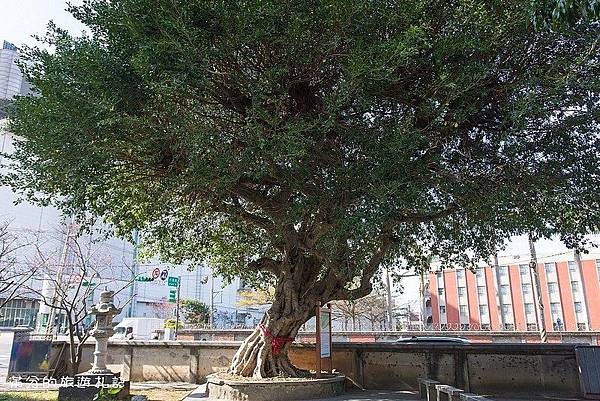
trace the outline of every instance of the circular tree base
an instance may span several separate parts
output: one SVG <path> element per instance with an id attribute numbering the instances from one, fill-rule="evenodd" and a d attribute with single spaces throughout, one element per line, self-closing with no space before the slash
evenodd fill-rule
<path id="1" fill-rule="evenodd" d="M 332 375 L 324 378 L 314 379 L 290 379 L 278 378 L 263 380 L 226 378 L 215 374 L 207 376 L 207 394 L 209 399 L 213 399 L 233 401 L 276 401 L 299 400 L 315 399 L 333 397 L 342 394 L 344 390 L 345 375 Z"/>

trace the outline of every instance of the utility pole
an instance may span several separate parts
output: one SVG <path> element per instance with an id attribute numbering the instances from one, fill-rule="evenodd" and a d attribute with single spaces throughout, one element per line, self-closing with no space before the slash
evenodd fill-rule
<path id="1" fill-rule="evenodd" d="M 214 273 L 213 269 L 211 269 L 211 273 L 210 292 L 210 308 L 209 323 L 210 329 L 214 329 Z"/>
<path id="2" fill-rule="evenodd" d="M 503 306 L 504 304 L 503 300 L 504 298 L 501 292 L 501 281 L 499 269 L 499 263 L 497 253 L 494 253 L 494 268 L 495 274 L 496 290 L 496 294 L 497 302 L 500 307 L 500 319 L 501 319 L 500 323 L 503 331 L 506 327 L 506 317 L 504 314 L 504 310 Z"/>
<path id="3" fill-rule="evenodd" d="M 137 270 L 137 258 L 139 239 L 138 231 L 134 229 L 133 234 L 134 245 L 132 259 L 132 276 L 131 278 L 132 282 L 130 288 L 130 298 L 131 300 L 128 311 L 128 317 L 135 317 L 135 308 L 136 300 L 135 302 L 136 286 L 136 278 L 138 273 Z"/>
<path id="4" fill-rule="evenodd" d="M 46 331 L 46 335 L 54 335 L 53 331 L 55 330 L 54 320 L 56 319 L 56 310 L 55 306 L 62 301 L 58 299 L 63 297 L 62 291 L 63 292 L 68 290 L 68 288 L 61 288 L 64 271 L 66 264 L 69 251 L 69 242 L 71 235 L 71 230 L 74 223 L 74 218 L 72 215 L 67 225 L 67 229 L 57 273 L 56 283 L 52 289 L 52 306 L 49 311 Z M 60 296 L 57 291 L 57 290 L 61 292 Z M 59 319 L 61 318 L 59 313 Z"/>
<path id="5" fill-rule="evenodd" d="M 181 279 L 181 275 L 178 279 L 177 285 L 176 302 L 176 321 L 174 335 L 174 339 L 177 340 L 178 334 L 179 325 L 180 311 L 180 295 Z"/>
<path id="6" fill-rule="evenodd" d="M 394 330 L 393 323 L 393 308 L 392 304 L 391 285 L 389 270 L 390 269 L 386 268 L 386 279 L 387 305 L 387 309 L 388 321 L 389 331 L 393 331 Z"/>
<path id="7" fill-rule="evenodd" d="M 424 273 L 422 269 L 419 273 L 420 284 L 419 295 L 420 325 L 422 330 L 426 323 L 425 318 L 426 314 L 425 293 L 426 288 L 425 287 L 424 277 Z M 430 269 L 429 267 L 428 272 Z"/>
<path id="8" fill-rule="evenodd" d="M 545 319 L 544 314 L 544 307 L 539 274 L 537 263 L 537 259 L 535 247 L 531 232 L 528 237 L 530 250 L 531 260 L 529 264 L 530 269 L 533 273 L 534 279 L 534 294 L 537 298 L 537 304 L 536 313 L 538 320 L 539 324 L 540 336 L 541 342 L 547 343 L 547 336 Z"/>

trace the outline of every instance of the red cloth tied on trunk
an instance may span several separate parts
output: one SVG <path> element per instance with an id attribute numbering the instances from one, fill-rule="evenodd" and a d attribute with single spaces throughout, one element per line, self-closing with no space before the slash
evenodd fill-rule
<path id="1" fill-rule="evenodd" d="M 271 343 L 273 355 L 277 355 L 281 352 L 281 348 L 287 343 L 290 343 L 294 341 L 294 338 L 288 337 L 274 337 L 271 332 L 267 327 L 260 323 L 259 327 L 261 331 L 264 336 L 271 340 Z"/>

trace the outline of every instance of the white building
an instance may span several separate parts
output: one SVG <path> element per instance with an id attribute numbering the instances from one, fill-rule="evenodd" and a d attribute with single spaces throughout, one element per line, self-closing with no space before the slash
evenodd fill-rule
<path id="1" fill-rule="evenodd" d="M 18 56 L 17 48 L 12 44 L 6 41 L 3 41 L 2 49 L 0 49 L 0 99 L 10 99 L 19 94 L 27 94 L 29 91 L 29 86 L 17 64 Z"/>

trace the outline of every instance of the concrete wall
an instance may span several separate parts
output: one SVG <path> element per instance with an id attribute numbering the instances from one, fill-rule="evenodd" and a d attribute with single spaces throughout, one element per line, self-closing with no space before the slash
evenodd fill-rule
<path id="1" fill-rule="evenodd" d="M 508 396 L 523 396 L 542 395 L 559 397 L 572 397 L 581 395 L 574 345 L 566 344 L 526 344 L 423 345 L 369 343 L 335 343 L 334 348 L 334 368 L 346 375 L 358 386 L 373 389 L 417 389 L 417 378 L 429 377 L 475 393 Z M 208 374 L 226 370 L 239 344 L 235 342 L 180 341 L 174 342 L 150 341 L 115 341 L 110 343 L 108 360 L 110 368 L 133 381 L 182 381 L 201 382 Z M 300 343 L 293 346 L 290 352 L 291 359 L 299 367 L 310 369 L 314 368 L 315 353 L 314 345 Z M 86 363 L 82 364 L 81 372 L 90 368 L 92 346 L 88 345 L 85 351 Z"/>

